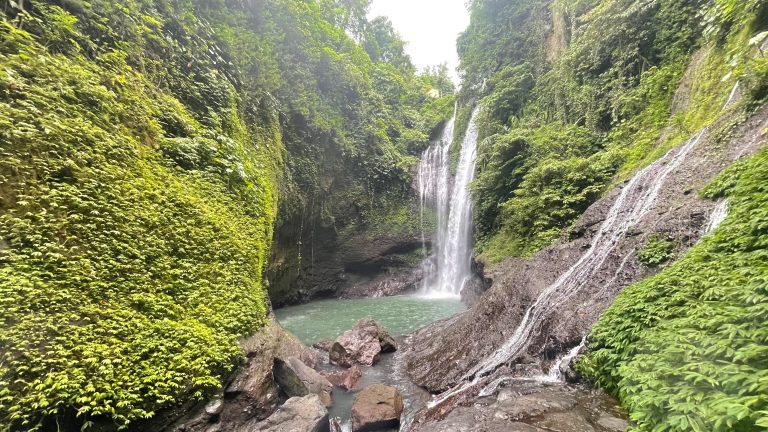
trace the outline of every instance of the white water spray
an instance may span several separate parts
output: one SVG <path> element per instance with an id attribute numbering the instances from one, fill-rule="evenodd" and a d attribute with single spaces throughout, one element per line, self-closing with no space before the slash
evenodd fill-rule
<path id="1" fill-rule="evenodd" d="M 728 212 L 728 200 L 723 200 L 718 203 L 711 213 L 707 226 L 705 227 L 704 234 L 709 233 L 715 230 L 724 220 L 727 216 Z"/>
<path id="2" fill-rule="evenodd" d="M 471 277 L 472 233 L 472 204 L 469 186 L 474 177 L 477 139 L 476 108 L 473 112 L 462 144 L 456 174 L 452 182 L 449 167 L 449 154 L 452 141 L 455 116 L 446 126 L 440 142 L 434 144 L 425 151 L 418 168 L 418 184 L 421 201 L 422 218 L 427 205 L 435 209 L 437 217 L 437 229 L 434 242 L 434 255 L 429 259 L 425 260 L 422 290 L 425 294 L 435 296 L 457 296 Z"/>

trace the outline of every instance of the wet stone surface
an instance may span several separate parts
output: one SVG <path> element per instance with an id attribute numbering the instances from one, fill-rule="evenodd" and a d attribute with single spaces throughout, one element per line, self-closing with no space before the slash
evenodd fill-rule
<path id="1" fill-rule="evenodd" d="M 601 392 L 579 385 L 557 384 L 547 384 L 530 381 L 513 381 L 506 384 L 490 396 L 473 399 L 473 402 L 458 406 L 451 411 L 441 420 L 424 423 L 416 423 L 411 426 L 411 431 L 426 432 L 530 432 L 544 431 L 567 432 L 622 432 L 627 430 L 629 426 L 625 412 L 618 406 L 617 401 Z"/>

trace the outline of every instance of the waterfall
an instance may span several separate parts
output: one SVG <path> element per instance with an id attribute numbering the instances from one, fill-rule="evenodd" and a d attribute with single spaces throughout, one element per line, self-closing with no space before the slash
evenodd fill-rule
<path id="1" fill-rule="evenodd" d="M 419 164 L 417 177 L 420 196 L 422 220 L 426 206 L 435 209 L 437 224 L 434 240 L 434 254 L 424 262 L 424 275 L 422 283 L 422 290 L 425 294 L 457 296 L 471 276 L 472 234 L 472 204 L 469 186 L 474 177 L 477 139 L 476 108 L 473 112 L 461 147 L 459 160 L 455 176 L 451 178 L 449 167 L 449 153 L 453 136 L 455 117 L 446 124 L 440 141 L 432 145 L 425 151 Z M 421 241 L 425 242 L 423 234 Z"/>
<path id="2" fill-rule="evenodd" d="M 727 216 L 728 212 L 728 200 L 723 200 L 718 203 L 711 213 L 707 226 L 705 227 L 704 234 L 709 233 L 713 231 L 724 221 Z"/>
<path id="3" fill-rule="evenodd" d="M 601 269 L 604 263 L 620 242 L 621 238 L 655 206 L 657 198 L 663 187 L 668 176 L 679 167 L 704 134 L 705 129 L 692 137 L 684 143 L 668 152 L 662 157 L 636 174 L 622 189 L 593 238 L 589 247 L 570 268 L 560 275 L 556 281 L 543 290 L 536 300 L 525 312 L 521 321 L 511 336 L 494 352 L 484 358 L 464 375 L 461 383 L 438 396 L 427 404 L 432 408 L 455 396 L 482 385 L 480 394 L 489 394 L 507 378 L 499 378 L 483 385 L 485 379 L 500 366 L 511 361 L 526 348 L 531 337 L 541 326 L 548 316 L 590 282 Z M 579 347 L 575 347 L 572 355 L 577 355 Z"/>

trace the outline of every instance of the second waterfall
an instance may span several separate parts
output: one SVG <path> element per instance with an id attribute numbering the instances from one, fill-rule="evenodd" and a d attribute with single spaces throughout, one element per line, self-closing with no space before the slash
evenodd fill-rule
<path id="1" fill-rule="evenodd" d="M 472 276 L 471 266 L 472 250 L 472 203 L 469 188 L 474 176 L 476 155 L 477 135 L 476 119 L 478 107 L 472 113 L 461 147 L 459 160 L 454 177 L 450 174 L 450 149 L 453 137 L 455 117 L 446 124 L 440 141 L 433 144 L 425 151 L 419 164 L 417 181 L 420 194 L 422 218 L 427 209 L 435 209 L 437 225 L 433 243 L 433 254 L 424 262 L 424 275 L 422 283 L 422 291 L 430 295 L 457 296 Z"/>

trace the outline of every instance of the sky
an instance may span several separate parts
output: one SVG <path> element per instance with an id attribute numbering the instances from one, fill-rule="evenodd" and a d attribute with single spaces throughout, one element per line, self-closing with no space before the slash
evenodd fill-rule
<path id="1" fill-rule="evenodd" d="M 383 15 L 389 17 L 400 36 L 407 42 L 406 50 L 420 71 L 425 67 L 443 63 L 447 63 L 454 81 L 458 85 L 458 76 L 455 69 L 458 65 L 458 57 L 455 44 L 457 36 L 469 25 L 469 13 L 465 7 L 466 0 L 373 0 L 369 13 L 370 18 Z"/>

